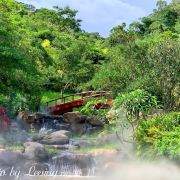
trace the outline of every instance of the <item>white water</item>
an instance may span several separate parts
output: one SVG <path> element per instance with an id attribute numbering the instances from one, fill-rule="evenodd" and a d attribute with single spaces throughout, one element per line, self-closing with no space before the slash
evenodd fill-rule
<path id="1" fill-rule="evenodd" d="M 82 170 L 75 164 L 69 164 L 63 163 L 65 164 L 53 163 L 55 164 L 51 164 L 50 169 L 50 171 L 56 171 L 60 172 L 57 174 L 60 176 L 82 176 Z M 94 176 L 94 169 L 96 168 L 89 168 L 87 172 L 86 176 Z"/>

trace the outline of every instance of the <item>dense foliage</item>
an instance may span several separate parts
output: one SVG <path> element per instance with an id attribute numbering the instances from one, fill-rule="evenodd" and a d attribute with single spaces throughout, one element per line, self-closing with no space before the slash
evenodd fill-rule
<path id="1" fill-rule="evenodd" d="M 82 31 L 80 27 L 80 20 L 76 18 L 77 11 L 73 10 L 68 7 L 63 8 L 55 7 L 52 9 L 44 9 L 46 8 L 37 9 L 30 5 L 19 3 L 14 0 L 0 0 L 0 49 L 0 92 L 5 105 L 5 101 L 9 104 L 13 104 L 13 101 L 21 100 L 25 98 L 29 108 L 33 110 L 37 109 L 40 104 L 41 98 L 43 91 L 51 90 L 59 92 L 65 89 L 72 91 L 76 91 L 82 89 L 82 84 L 87 82 L 93 77 L 97 64 L 99 64 L 105 60 L 106 49 L 103 43 L 104 39 L 100 37 L 97 33 L 92 34 Z M 22 98 L 17 97 L 22 96 Z"/>
<path id="2" fill-rule="evenodd" d="M 106 90 L 112 90 L 116 95 L 120 92 L 129 92 L 138 89 L 143 89 L 158 97 L 158 98 L 167 110 L 176 109 L 180 108 L 179 103 L 180 73 L 180 38 L 179 34 L 180 14 L 180 3 L 175 1 L 169 5 L 164 1 L 158 1 L 157 6 L 153 13 L 146 17 L 143 17 L 140 22 L 134 22 L 128 28 L 125 23 L 112 29 L 110 37 L 107 40 L 110 49 L 108 56 L 109 61 L 105 63 L 95 75 L 90 84 L 95 88 L 102 88 Z"/>
<path id="3" fill-rule="evenodd" d="M 140 152 L 144 152 L 144 148 L 152 150 L 153 154 L 164 155 L 174 159 L 178 159 L 180 154 L 179 139 L 180 130 L 179 125 L 179 113 L 172 113 L 144 121 L 143 120 L 150 110 L 158 107 L 158 103 L 166 111 L 178 111 L 180 107 L 180 5 L 179 0 L 174 0 L 169 5 L 163 0 L 158 0 L 156 9 L 148 16 L 141 18 L 139 22 L 134 22 L 128 26 L 124 23 L 112 28 L 110 36 L 106 38 L 101 37 L 98 33 L 88 33 L 82 30 L 80 24 L 82 21 L 76 18 L 77 11 L 69 8 L 54 7 L 50 9 L 42 8 L 38 9 L 31 5 L 20 3 L 14 0 L 0 0 L 0 106 L 7 106 L 14 116 L 18 111 L 28 110 L 35 111 L 48 100 L 59 97 L 60 94 L 85 90 L 108 90 L 113 91 L 114 97 L 117 97 L 114 105 L 115 111 L 120 107 L 126 109 L 127 118 L 133 123 L 137 120 L 142 120 L 136 134 Z M 94 110 L 95 101 L 89 101 L 82 110 L 82 113 L 99 117 L 105 116 L 106 112 Z M 116 118 L 112 123 L 113 125 L 120 119 Z M 139 117 L 142 112 L 143 118 Z"/>
<path id="4" fill-rule="evenodd" d="M 149 111 L 155 108 L 158 108 L 158 104 L 157 99 L 155 96 L 153 96 L 147 92 L 143 90 L 138 89 L 138 90 L 130 92 L 131 93 L 122 94 L 117 97 L 114 104 L 114 108 L 123 108 L 126 110 L 127 114 L 127 118 L 132 121 L 140 119 L 140 113 L 142 114 L 145 119 L 145 115 L 149 113 Z"/>
<path id="5" fill-rule="evenodd" d="M 146 121 L 142 121 L 136 133 L 136 138 L 138 142 L 138 149 L 140 150 L 137 152 L 146 157 L 153 157 L 153 158 L 158 156 L 161 157 L 166 157 L 180 161 L 180 145 L 179 141 L 180 137 L 180 113 L 175 112 L 171 112 L 171 113 L 160 116 L 150 119 Z"/>
<path id="6" fill-rule="evenodd" d="M 28 106 L 32 109 L 37 109 L 40 103 L 43 91 L 51 90 L 56 92 L 73 91 L 79 91 L 89 89 L 94 89 L 113 90 L 115 95 L 120 92 L 129 92 L 138 89 L 143 89 L 152 94 L 157 96 L 167 110 L 176 109 L 179 107 L 179 92 L 180 52 L 179 36 L 180 30 L 180 7 L 179 3 L 175 1 L 169 5 L 164 1 L 158 1 L 157 6 L 153 13 L 146 17 L 143 17 L 140 22 L 133 22 L 128 28 L 125 23 L 113 28 L 110 35 L 107 39 L 102 38 L 98 33 L 88 33 L 83 31 L 80 26 L 81 20 L 76 18 L 77 11 L 73 10 L 68 7 L 63 8 L 57 7 L 50 9 L 42 8 L 37 10 L 34 6 L 16 2 L 15 0 L 1 0 L 0 3 L 0 67 L 0 93 L 9 102 L 19 95 L 25 98 Z"/>

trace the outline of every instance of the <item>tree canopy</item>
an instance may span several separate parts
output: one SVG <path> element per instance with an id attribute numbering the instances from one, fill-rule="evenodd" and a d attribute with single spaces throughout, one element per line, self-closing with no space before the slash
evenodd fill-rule
<path id="1" fill-rule="evenodd" d="M 149 16 L 140 18 L 140 21 L 131 23 L 128 27 L 125 23 L 112 28 L 110 36 L 106 38 L 101 37 L 98 33 L 89 33 L 81 29 L 81 20 L 77 19 L 77 11 L 67 7 L 64 8 L 56 6 L 51 9 L 43 8 L 37 9 L 34 6 L 17 2 L 14 0 L 0 0 L 0 52 L 0 93 L 10 102 L 15 96 L 19 95 L 27 99 L 29 107 L 36 107 L 40 105 L 41 95 L 43 91 L 50 90 L 60 92 L 62 89 L 74 92 L 90 89 L 99 90 L 112 90 L 116 96 L 119 93 L 133 91 L 137 89 L 143 89 L 156 96 L 167 109 L 176 108 L 179 106 L 179 93 L 180 51 L 180 2 L 174 1 L 168 5 L 164 0 L 157 1 L 157 7 Z"/>

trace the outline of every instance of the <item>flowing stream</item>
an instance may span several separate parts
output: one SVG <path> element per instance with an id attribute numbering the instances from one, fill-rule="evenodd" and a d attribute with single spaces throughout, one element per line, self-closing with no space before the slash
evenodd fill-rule
<path id="1" fill-rule="evenodd" d="M 78 154 L 68 150 L 59 150 L 59 151 L 58 155 L 54 156 L 48 163 L 50 172 L 57 172 L 58 176 L 95 176 L 96 172 L 96 163 L 94 159 L 90 155 L 82 154 Z M 47 133 L 52 131 L 52 130 L 49 125 L 50 124 L 44 123 L 43 127 L 39 130 L 39 135 L 42 136 L 47 134 Z"/>

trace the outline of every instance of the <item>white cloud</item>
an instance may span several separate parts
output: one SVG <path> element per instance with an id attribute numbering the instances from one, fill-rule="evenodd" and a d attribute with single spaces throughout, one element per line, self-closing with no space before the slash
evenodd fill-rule
<path id="1" fill-rule="evenodd" d="M 83 20 L 82 24 L 82 28 L 86 30 L 86 31 L 95 32 L 99 32 L 106 37 L 108 33 L 111 28 L 122 22 L 125 22 L 130 23 L 135 20 L 136 20 L 140 17 L 147 15 L 146 11 L 141 8 L 136 6 L 129 3 L 122 2 L 121 0 L 28 0 L 19 0 L 19 1 L 32 4 L 36 6 L 37 7 L 45 7 L 50 8 L 55 5 L 62 6 L 60 7 L 65 6 L 67 5 L 74 9 L 77 9 L 79 12 L 77 17 Z"/>

